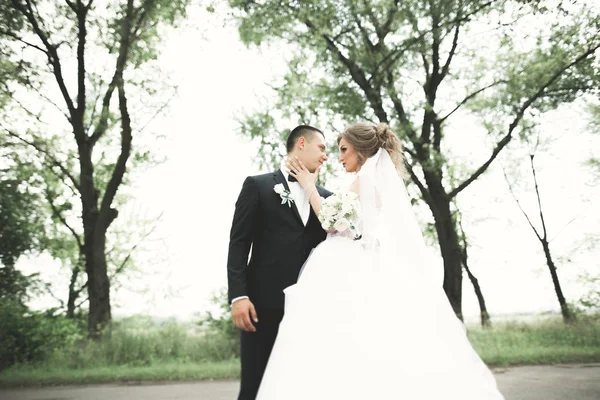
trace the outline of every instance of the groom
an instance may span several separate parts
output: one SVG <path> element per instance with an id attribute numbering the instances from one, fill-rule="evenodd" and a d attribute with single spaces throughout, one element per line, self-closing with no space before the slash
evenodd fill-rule
<path id="1" fill-rule="evenodd" d="M 325 239 L 326 235 L 309 203 L 308 197 L 295 178 L 288 175 L 284 161 L 280 169 L 271 173 L 246 178 L 236 204 L 231 231 L 227 266 L 228 274 L 228 291 L 232 309 L 233 324 L 241 330 L 241 386 L 238 400 L 254 400 L 256 395 L 283 316 L 284 308 L 284 289 L 296 283 L 299 272 L 312 249 Z M 324 134 L 319 129 L 306 125 L 300 125 L 291 131 L 287 140 L 288 158 L 297 156 L 312 173 L 327 160 Z M 320 187 L 316 187 L 321 197 L 328 197 L 332 193 Z M 249 248 L 252 248 L 252 256 L 248 263 Z"/>

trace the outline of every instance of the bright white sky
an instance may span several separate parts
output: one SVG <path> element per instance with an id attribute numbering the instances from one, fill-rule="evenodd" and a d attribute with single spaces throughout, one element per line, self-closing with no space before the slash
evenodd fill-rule
<path id="1" fill-rule="evenodd" d="M 127 315 L 138 313 L 188 318 L 208 308 L 210 296 L 226 285 L 226 265 L 229 231 L 235 202 L 244 177 L 261 172 L 251 159 L 255 156 L 254 147 L 238 134 L 238 118 L 258 107 L 259 99 L 269 94 L 268 83 L 285 72 L 284 49 L 246 49 L 241 43 L 233 23 L 224 25 L 221 16 L 194 12 L 187 24 L 167 39 L 161 59 L 172 80 L 179 86 L 179 91 L 168 112 L 154 121 L 144 135 L 163 134 L 167 139 L 153 141 L 152 148 L 168 159 L 165 163 L 144 172 L 131 189 L 135 199 L 119 219 L 123 224 L 141 217 L 163 216 L 153 236 L 148 239 L 136 257 L 140 272 L 129 279 L 124 288 L 113 294 L 114 315 Z M 467 230 L 471 238 L 471 266 L 482 286 L 489 310 L 493 314 L 558 310 L 558 305 L 539 245 L 508 192 L 499 163 L 494 168 L 459 196 Z M 589 177 L 579 165 L 598 144 L 585 135 L 576 135 L 586 129 L 580 108 L 553 113 L 541 129 L 557 138 L 550 151 L 540 156 L 540 179 L 552 237 L 576 214 L 578 219 L 561 232 L 553 244 L 566 297 L 574 301 L 582 292 L 576 276 L 584 269 L 599 274 L 598 251 L 569 253 L 586 233 L 596 233 L 600 215 L 592 204 L 599 200 L 597 187 L 589 187 Z M 490 153 L 476 128 L 466 121 L 452 137 L 458 153 L 484 159 Z M 24 260 L 19 266 L 29 272 L 38 271 L 61 287 L 61 297 L 66 297 L 68 273 L 44 256 L 33 260 Z M 467 316 L 477 315 L 478 307 L 471 285 L 465 275 L 463 310 Z M 535 212 L 534 198 L 521 191 L 526 207 Z M 344 185 L 344 177 L 330 185 L 334 188 Z M 572 256 L 572 264 L 565 264 L 559 257 Z M 530 178 L 526 169 L 521 182 Z M 427 215 L 428 210 L 421 210 L 418 215 Z"/>

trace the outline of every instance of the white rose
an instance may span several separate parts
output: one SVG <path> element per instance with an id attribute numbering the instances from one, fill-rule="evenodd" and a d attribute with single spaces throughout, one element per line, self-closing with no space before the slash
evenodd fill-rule
<path id="1" fill-rule="evenodd" d="M 342 214 L 351 214 L 354 210 L 353 204 L 346 203 L 342 205 L 342 209 L 341 210 Z"/>
<path id="2" fill-rule="evenodd" d="M 279 183 L 274 186 L 274 191 L 278 194 L 280 195 L 284 193 L 285 192 L 285 188 L 283 184 Z"/>
<path id="3" fill-rule="evenodd" d="M 326 219 L 322 221 L 321 225 L 324 230 L 330 230 L 332 228 L 332 224 L 331 220 L 327 219 Z"/>
<path id="4" fill-rule="evenodd" d="M 349 228 L 350 226 L 350 221 L 349 221 L 345 218 L 341 218 L 335 222 L 334 227 L 338 232 L 342 232 Z"/>

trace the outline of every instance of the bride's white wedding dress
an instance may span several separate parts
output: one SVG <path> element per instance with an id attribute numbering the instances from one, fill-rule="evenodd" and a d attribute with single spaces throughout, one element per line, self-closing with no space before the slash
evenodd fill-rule
<path id="1" fill-rule="evenodd" d="M 359 174 L 363 238 L 356 242 L 342 233 L 331 235 L 315 249 L 306 264 L 297 283 L 285 290 L 285 314 L 257 396 L 257 400 L 396 399 L 501 400 L 494 377 L 469 343 L 464 327 L 455 315 L 440 285 L 431 277 L 424 244 L 404 187 L 387 152 L 382 150 L 366 162 Z"/>

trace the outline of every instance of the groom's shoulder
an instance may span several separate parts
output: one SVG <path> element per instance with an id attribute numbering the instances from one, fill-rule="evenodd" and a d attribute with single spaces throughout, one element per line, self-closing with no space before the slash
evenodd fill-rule
<path id="1" fill-rule="evenodd" d="M 250 179 L 256 182 L 263 182 L 274 179 L 273 178 L 273 176 L 274 172 L 267 172 L 269 173 L 265 173 L 257 175 L 248 176 L 247 179 Z"/>
<path id="2" fill-rule="evenodd" d="M 274 172 L 270 172 L 266 173 L 257 175 L 251 175 L 246 177 L 245 182 L 248 183 L 254 184 L 260 186 L 263 184 L 272 182 L 273 178 Z"/>

